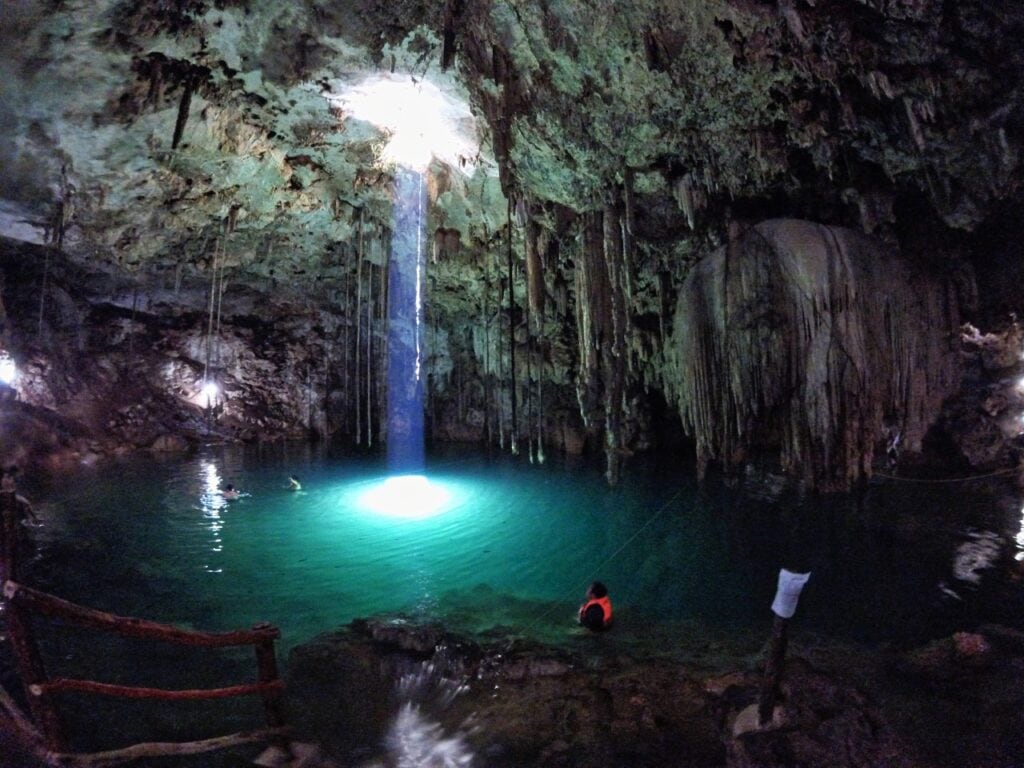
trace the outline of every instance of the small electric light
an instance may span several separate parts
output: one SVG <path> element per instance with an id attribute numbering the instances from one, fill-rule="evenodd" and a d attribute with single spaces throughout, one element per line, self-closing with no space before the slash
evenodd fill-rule
<path id="1" fill-rule="evenodd" d="M 7 352 L 0 351 L 0 382 L 8 386 L 12 385 L 17 373 L 17 368 L 15 362 Z"/>
<path id="2" fill-rule="evenodd" d="M 207 381 L 202 388 L 202 394 L 206 399 L 208 404 L 212 403 L 219 396 L 219 387 L 214 381 Z"/>

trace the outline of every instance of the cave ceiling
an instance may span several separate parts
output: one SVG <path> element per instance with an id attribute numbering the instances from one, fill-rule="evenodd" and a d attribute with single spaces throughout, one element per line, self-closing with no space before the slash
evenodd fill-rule
<path id="1" fill-rule="evenodd" d="M 947 229 L 975 229 L 1001 201 L 1020 197 L 1024 5 L 1000 1 L 876 0 L 704 0 L 689 2 L 622 0 L 274 1 L 270 0 L 10 1 L 0 8 L 0 165 L 0 231 L 8 238 L 58 244 L 72 255 L 135 272 L 206 269 L 215 249 L 240 278 L 322 280 L 347 266 L 360 227 L 383 240 L 392 221 L 392 172 L 380 159 L 387 135 L 351 113 L 344 94 L 374 76 L 427 81 L 473 111 L 462 127 L 480 141 L 478 153 L 434 160 L 430 174 L 430 231 L 455 232 L 461 253 L 493 251 L 510 207 L 556 233 L 581 212 L 600 209 L 612 192 L 626 201 L 637 241 L 683 260 L 719 237 L 729 216 L 785 213 L 877 230 L 890 225 L 901 200 L 914 199 Z"/>

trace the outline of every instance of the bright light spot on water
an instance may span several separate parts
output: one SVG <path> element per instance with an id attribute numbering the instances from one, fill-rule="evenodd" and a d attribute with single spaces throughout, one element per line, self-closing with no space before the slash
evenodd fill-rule
<path id="1" fill-rule="evenodd" d="M 203 514 L 206 519 L 206 525 L 211 535 L 211 552 L 218 553 L 223 552 L 223 541 L 221 533 L 224 523 L 220 515 L 220 509 L 226 507 L 227 503 L 220 490 L 221 478 L 215 464 L 203 461 L 200 465 L 204 487 L 200 499 L 200 503 Z M 204 564 L 203 569 L 209 573 L 221 573 L 223 569 L 215 568 L 209 564 Z"/>
<path id="2" fill-rule="evenodd" d="M 339 99 L 343 108 L 354 118 L 368 122 L 390 133 L 390 139 L 385 150 L 385 160 L 413 170 L 424 171 L 434 157 L 464 173 L 472 173 L 472 164 L 479 151 L 475 120 L 466 103 L 443 92 L 430 82 L 423 80 L 415 81 L 406 75 L 378 75 L 344 91 Z"/>
<path id="3" fill-rule="evenodd" d="M 0 382 L 6 385 L 11 385 L 17 374 L 16 364 L 7 352 L 0 352 Z"/>
<path id="4" fill-rule="evenodd" d="M 218 494 L 221 481 L 219 473 L 215 465 L 211 463 L 205 462 L 201 465 L 204 476 L 205 484 L 205 494 L 214 495 Z"/>
<path id="5" fill-rule="evenodd" d="M 426 519 L 443 513 L 451 507 L 452 494 L 443 484 L 430 481 L 427 477 L 420 475 L 393 476 L 372 485 L 358 496 L 357 502 L 359 506 L 383 516 L 407 519 Z"/>

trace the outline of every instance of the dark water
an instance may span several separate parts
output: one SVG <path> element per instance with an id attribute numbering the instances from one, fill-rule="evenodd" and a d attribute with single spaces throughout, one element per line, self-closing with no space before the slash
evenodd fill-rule
<path id="1" fill-rule="evenodd" d="M 813 572 L 793 622 L 795 633 L 870 643 L 910 643 L 989 620 L 1020 621 L 1021 595 L 1005 578 L 1020 554 L 1021 508 L 1004 491 L 980 485 L 874 484 L 860 497 L 761 500 L 713 481 L 702 485 L 678 463 L 634 462 L 620 489 L 607 489 L 596 466 L 555 460 L 539 467 L 519 458 L 451 454 L 428 459 L 428 484 L 399 488 L 393 509 L 377 494 L 387 474 L 376 459 L 332 457 L 312 449 L 261 449 L 209 449 L 183 460 L 135 459 L 76 471 L 51 482 L 30 479 L 24 490 L 33 496 L 44 526 L 34 531 L 39 553 L 26 569 L 24 581 L 89 607 L 207 630 L 229 630 L 268 620 L 282 629 L 281 659 L 292 646 L 358 617 L 400 613 L 418 620 L 438 620 L 457 630 L 497 636 L 516 635 L 572 646 L 589 641 L 573 622 L 586 585 L 596 577 L 608 584 L 615 605 L 616 629 L 600 641 L 617 652 L 699 658 L 708 652 L 756 654 L 771 625 L 770 606 L 780 566 Z M 151 646 L 111 652 L 108 639 L 52 626 L 44 643 L 52 667 L 144 684 L 186 687 L 178 650 Z M 223 672 L 252 674 L 251 652 L 227 657 Z M 228 502 L 221 493 L 228 482 L 243 490 L 243 498 Z M 303 491 L 287 490 L 289 474 L 299 475 Z"/>

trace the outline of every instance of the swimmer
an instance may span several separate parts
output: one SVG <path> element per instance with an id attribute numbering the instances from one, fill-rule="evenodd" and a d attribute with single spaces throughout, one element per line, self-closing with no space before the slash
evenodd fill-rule
<path id="1" fill-rule="evenodd" d="M 223 492 L 223 498 L 228 501 L 232 501 L 238 499 L 240 495 L 239 491 L 235 488 L 233 484 L 228 484 Z"/>
<path id="2" fill-rule="evenodd" d="M 579 608 L 579 624 L 593 631 L 600 631 L 608 628 L 612 621 L 612 607 L 606 586 L 601 581 L 595 581 L 591 585 L 586 594 L 584 603 Z"/>
<path id="3" fill-rule="evenodd" d="M 289 476 L 289 490 L 294 491 L 299 491 L 302 487 L 298 478 L 294 475 Z"/>

